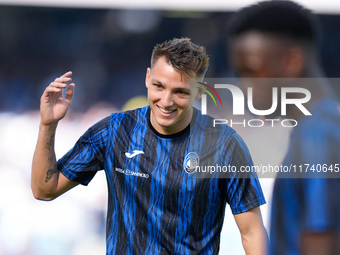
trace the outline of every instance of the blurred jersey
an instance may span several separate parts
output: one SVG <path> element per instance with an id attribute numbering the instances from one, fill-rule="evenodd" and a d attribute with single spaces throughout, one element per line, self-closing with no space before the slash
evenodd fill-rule
<path id="1" fill-rule="evenodd" d="M 293 131 L 291 137 L 289 149 L 283 164 L 296 169 L 296 173 L 284 174 L 279 174 L 274 184 L 270 237 L 270 254 L 274 255 L 278 255 L 282 254 L 286 255 L 301 254 L 301 248 L 299 245 L 303 233 L 313 233 L 328 232 L 340 236 L 340 174 L 339 170 L 340 166 L 340 106 L 336 101 L 330 100 L 320 100 L 311 110 L 312 116 L 304 117 Z"/>

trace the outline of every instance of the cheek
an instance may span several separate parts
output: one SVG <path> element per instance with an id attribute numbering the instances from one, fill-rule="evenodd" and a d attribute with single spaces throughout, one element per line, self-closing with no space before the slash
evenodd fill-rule
<path id="1" fill-rule="evenodd" d="M 151 100 L 156 100 L 160 98 L 161 97 L 160 93 L 156 91 L 153 89 L 148 89 L 148 99 Z"/>
<path id="2" fill-rule="evenodd" d="M 190 104 L 190 95 L 175 95 L 173 98 L 174 102 L 178 105 L 181 106 L 185 106 L 189 104 Z"/>

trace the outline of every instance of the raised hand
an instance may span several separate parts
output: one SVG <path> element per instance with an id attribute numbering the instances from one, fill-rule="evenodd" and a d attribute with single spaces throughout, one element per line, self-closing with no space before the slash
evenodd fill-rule
<path id="1" fill-rule="evenodd" d="M 41 98 L 40 106 L 41 120 L 41 124 L 47 125 L 56 124 L 61 119 L 65 116 L 71 104 L 74 93 L 75 85 L 76 84 L 72 83 L 67 87 L 66 83 L 71 82 L 72 71 L 69 71 L 53 81 L 45 90 Z M 62 92 L 64 88 L 67 88 L 66 96 L 64 98 Z"/>

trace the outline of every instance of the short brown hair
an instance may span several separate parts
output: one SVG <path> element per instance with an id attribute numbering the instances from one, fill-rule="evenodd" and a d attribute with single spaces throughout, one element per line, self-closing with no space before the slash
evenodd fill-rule
<path id="1" fill-rule="evenodd" d="M 168 62 L 177 70 L 182 73 L 184 73 L 191 77 L 203 77 L 208 68 L 209 60 L 205 47 L 197 45 L 191 42 L 190 38 L 175 38 L 156 45 L 153 50 L 151 58 L 151 68 L 160 57 L 165 57 Z"/>

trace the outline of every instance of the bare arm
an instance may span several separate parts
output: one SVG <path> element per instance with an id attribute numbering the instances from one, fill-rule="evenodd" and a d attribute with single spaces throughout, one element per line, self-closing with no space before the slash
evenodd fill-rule
<path id="1" fill-rule="evenodd" d="M 327 255 L 335 255 L 340 253 L 340 237 L 339 233 L 333 232 L 314 232 L 316 233 L 310 232 L 305 232 L 301 237 L 301 254 L 306 255 L 316 255 L 320 254 Z"/>
<path id="2" fill-rule="evenodd" d="M 66 96 L 67 97 L 63 98 L 62 89 L 67 87 L 66 83 L 71 81 L 72 72 L 67 72 L 49 85 L 45 90 L 41 98 L 40 110 L 41 116 L 38 139 L 32 163 L 32 172 L 31 187 L 35 198 L 42 200 L 51 200 L 77 185 L 78 183 L 70 180 L 60 173 L 57 168 L 54 147 L 55 135 L 58 123 L 66 114 L 70 106 L 74 92 L 75 85 L 72 82 L 67 89 Z"/>
<path id="3" fill-rule="evenodd" d="M 261 213 L 260 208 L 256 207 L 244 213 L 234 215 L 235 220 L 240 231 L 242 239 L 242 242 L 246 255 L 263 255 L 267 254 L 268 238 L 267 233 L 263 225 Z"/>

